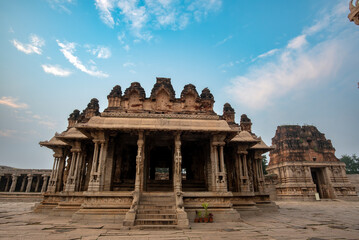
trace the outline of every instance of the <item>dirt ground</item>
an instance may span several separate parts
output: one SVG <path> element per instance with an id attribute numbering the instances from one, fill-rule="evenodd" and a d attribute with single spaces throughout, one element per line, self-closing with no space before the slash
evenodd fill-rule
<path id="1" fill-rule="evenodd" d="M 191 229 L 166 231 L 122 230 L 118 224 L 89 224 L 71 223 L 69 217 L 55 217 L 42 214 L 35 214 L 30 211 L 36 202 L 26 202 L 0 201 L 0 239 L 7 239 L 121 239 L 182 239 L 190 240 L 219 239 L 309 239 L 313 240 L 326 239 L 359 239 L 359 202 L 350 202 L 338 200 L 335 201 L 301 202 L 275 202 L 279 207 L 278 212 L 264 213 L 260 215 L 243 217 L 241 222 L 231 223 L 191 223 Z"/>

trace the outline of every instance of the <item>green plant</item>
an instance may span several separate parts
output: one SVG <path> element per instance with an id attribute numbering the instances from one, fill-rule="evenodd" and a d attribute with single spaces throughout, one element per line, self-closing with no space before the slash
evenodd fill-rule
<path id="1" fill-rule="evenodd" d="M 200 218 L 202 217 L 202 212 L 200 211 L 196 211 L 197 217 Z"/>
<path id="2" fill-rule="evenodd" d="M 209 204 L 207 203 L 203 203 L 202 206 L 204 208 L 205 212 L 205 217 L 208 217 L 208 208 Z"/>

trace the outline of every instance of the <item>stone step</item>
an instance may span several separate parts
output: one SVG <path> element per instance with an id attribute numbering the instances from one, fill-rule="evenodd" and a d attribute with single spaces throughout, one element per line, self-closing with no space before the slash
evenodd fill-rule
<path id="1" fill-rule="evenodd" d="M 145 214 L 141 213 L 143 214 L 137 214 L 136 218 L 139 219 L 177 219 L 177 215 L 175 214 L 156 214 L 158 213 L 154 214 Z"/>
<path id="2" fill-rule="evenodd" d="M 137 210 L 138 214 L 175 214 L 175 210 L 173 209 L 166 210 L 152 209 L 139 209 Z"/>
<path id="3" fill-rule="evenodd" d="M 139 204 L 138 209 L 145 209 L 162 210 L 168 210 L 175 209 L 175 208 L 174 204 L 165 206 L 152 204 Z"/>
<path id="4" fill-rule="evenodd" d="M 135 221 L 135 225 L 176 225 L 177 223 L 177 219 L 136 219 Z"/>
<path id="5" fill-rule="evenodd" d="M 177 229 L 177 225 L 139 225 L 131 227 L 131 229 L 148 230 L 173 230 Z"/>

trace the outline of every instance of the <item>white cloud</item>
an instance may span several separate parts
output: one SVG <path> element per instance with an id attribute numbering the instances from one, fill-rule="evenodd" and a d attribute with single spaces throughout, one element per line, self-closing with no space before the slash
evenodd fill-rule
<path id="1" fill-rule="evenodd" d="M 355 42 L 359 37 L 359 33 L 348 30 L 347 22 L 338 19 L 344 18 L 345 13 L 340 16 L 334 10 L 338 8 L 333 8 L 328 21 L 332 28 L 324 28 L 321 22 L 316 22 L 311 27 L 304 29 L 302 34 L 288 42 L 287 46 L 275 51 L 278 55 L 273 60 L 272 58 L 263 63 L 253 65 L 246 74 L 234 77 L 231 81 L 231 85 L 226 88 L 227 93 L 231 94 L 234 100 L 253 109 L 261 109 L 266 107 L 275 103 L 275 101 L 301 90 L 332 81 L 336 79 L 338 72 L 342 71 L 347 66 L 351 65 L 352 58 L 350 56 L 359 54 Z M 316 33 L 317 34 L 326 38 L 318 38 L 316 43 L 309 43 L 306 37 L 310 36 L 314 38 Z M 270 51 L 262 55 L 267 56 Z M 306 49 L 302 47 L 306 45 Z"/>
<path id="2" fill-rule="evenodd" d="M 134 67 L 135 65 L 135 64 L 131 62 L 127 62 L 123 64 L 124 69 L 125 68 L 130 67 Z"/>
<path id="3" fill-rule="evenodd" d="M 41 120 L 43 121 L 39 121 L 38 124 L 43 125 L 49 128 L 50 129 L 54 129 L 56 127 L 56 123 L 52 121 L 47 121 Z"/>
<path id="4" fill-rule="evenodd" d="M 0 136 L 5 137 L 11 137 L 18 131 L 14 130 L 4 129 L 6 130 L 0 130 Z"/>
<path id="5" fill-rule="evenodd" d="M 149 29 L 157 29 L 168 28 L 174 30 L 183 30 L 192 20 L 196 21 L 200 21 L 208 15 L 208 13 L 217 11 L 221 8 L 222 0 L 195 0 L 189 1 L 167 0 L 146 0 L 142 1 L 136 0 L 96 0 L 95 4 L 99 12 L 100 17 L 103 22 L 110 27 L 113 28 L 118 24 L 119 25 L 124 22 L 131 31 L 133 35 L 139 39 L 148 41 L 152 39 L 153 37 Z"/>
<path id="6" fill-rule="evenodd" d="M 70 75 L 72 73 L 69 70 L 63 69 L 59 66 L 55 65 L 48 65 L 42 64 L 44 65 L 41 65 L 44 71 L 44 72 L 55 75 L 55 76 L 66 77 Z"/>
<path id="7" fill-rule="evenodd" d="M 30 42 L 31 43 L 26 44 L 22 43 L 15 39 L 14 39 L 11 41 L 14 46 L 20 51 L 25 52 L 23 53 L 30 54 L 35 53 L 39 55 L 43 54 L 42 53 L 42 51 L 41 47 L 45 45 L 45 41 L 41 38 L 34 34 L 31 34 L 29 38 Z"/>
<path id="8" fill-rule="evenodd" d="M 111 57 L 111 52 L 109 48 L 107 47 L 99 46 L 93 49 L 89 49 L 89 52 L 98 58 L 103 59 L 107 59 Z"/>
<path id="9" fill-rule="evenodd" d="M 130 50 L 130 46 L 129 45 L 125 45 L 124 47 L 123 45 L 124 50 L 128 52 Z"/>
<path id="10" fill-rule="evenodd" d="M 16 98 L 10 97 L 5 97 L 5 96 L 0 99 L 0 104 L 5 105 L 12 108 L 19 109 L 23 109 L 28 108 L 28 105 L 25 103 L 18 103 Z"/>
<path id="11" fill-rule="evenodd" d="M 100 11 L 100 17 L 103 22 L 110 27 L 113 28 L 115 23 L 111 13 L 112 10 L 113 12 L 114 6 L 114 0 L 95 0 L 96 2 L 95 4 L 97 9 Z"/>
<path id="12" fill-rule="evenodd" d="M 76 0 L 47 0 L 51 8 L 61 11 L 66 12 L 68 14 L 72 13 L 71 12 L 68 7 L 69 4 L 73 4 Z"/>
<path id="13" fill-rule="evenodd" d="M 287 48 L 294 49 L 298 49 L 303 47 L 303 46 L 307 44 L 306 36 L 305 34 L 301 34 L 303 35 L 298 36 L 291 40 L 289 42 L 287 46 Z"/>
<path id="14" fill-rule="evenodd" d="M 224 39 L 220 41 L 215 44 L 215 47 L 219 46 L 223 44 L 229 40 L 233 38 L 232 37 L 231 35 L 229 36 Z"/>
<path id="15" fill-rule="evenodd" d="M 78 69 L 92 76 L 99 77 L 108 77 L 109 75 L 101 71 L 97 70 L 95 66 L 91 66 L 91 69 L 89 69 L 85 66 L 82 63 L 78 58 L 77 56 L 73 55 L 76 50 L 75 47 L 75 43 L 61 43 L 61 42 L 57 40 L 57 42 L 59 46 L 61 49 L 60 50 L 68 61 L 72 64 Z"/>
<path id="16" fill-rule="evenodd" d="M 251 60 L 253 61 L 252 62 L 256 61 L 258 59 L 265 58 L 271 56 L 272 56 L 280 50 L 278 49 L 273 49 L 265 53 L 261 54 L 255 58 Z"/>

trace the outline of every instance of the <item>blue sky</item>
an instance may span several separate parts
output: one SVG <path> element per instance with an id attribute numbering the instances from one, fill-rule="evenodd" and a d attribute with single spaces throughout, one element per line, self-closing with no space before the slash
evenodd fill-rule
<path id="1" fill-rule="evenodd" d="M 348 2 L 333 0 L 270 1 L 178 0 L 97 0 L 91 1 L 69 0 L 0 1 L 0 164 L 25 168 L 51 168 L 52 154 L 49 149 L 39 147 L 38 142 L 52 137 L 55 132 L 66 130 L 68 115 L 76 108 L 83 110 L 92 97 L 99 98 L 101 111 L 107 107 L 107 95 L 114 85 L 120 84 L 123 91 L 134 81 L 140 82 L 148 97 L 156 77 L 170 77 L 178 98 L 185 84 L 193 83 L 199 91 L 208 86 L 215 97 L 215 112 L 222 114 L 223 103 L 229 102 L 235 110 L 237 121 L 244 112 L 252 119 L 254 132 L 270 144 L 278 124 L 313 124 L 331 140 L 339 157 L 343 154 L 359 154 L 359 109 L 358 68 L 357 64 L 359 27 L 348 21 Z"/>

